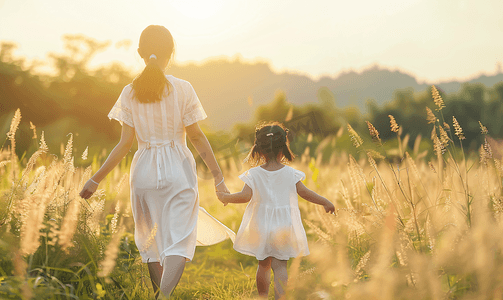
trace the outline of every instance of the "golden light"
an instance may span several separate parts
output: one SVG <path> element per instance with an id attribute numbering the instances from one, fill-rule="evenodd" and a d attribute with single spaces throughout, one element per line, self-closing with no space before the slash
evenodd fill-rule
<path id="1" fill-rule="evenodd" d="M 223 4 L 223 0 L 210 0 L 212 1 L 204 0 L 173 0 L 168 3 L 175 9 L 175 10 L 187 17 L 191 18 L 200 19 L 207 19 L 212 17 L 216 15 L 222 8 Z"/>

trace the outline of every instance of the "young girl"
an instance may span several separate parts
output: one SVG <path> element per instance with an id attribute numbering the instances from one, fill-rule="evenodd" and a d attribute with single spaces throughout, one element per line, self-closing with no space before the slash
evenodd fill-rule
<path id="1" fill-rule="evenodd" d="M 170 76 L 165 76 L 163 72 L 171 58 L 174 48 L 174 41 L 169 31 L 163 26 L 151 25 L 144 30 L 140 37 L 138 52 L 146 64 L 144 71 L 130 84 L 125 87 L 109 114 L 108 118 L 118 120 L 122 126 L 122 133 L 120 141 L 110 154 L 106 161 L 84 186 L 80 194 L 82 198 L 88 199 L 96 190 L 99 183 L 122 159 L 128 153 L 136 134 L 138 149 L 133 158 L 130 176 L 130 191 L 132 210 L 135 223 L 135 241 L 144 263 L 148 263 L 149 270 L 155 294 L 157 299 L 159 287 L 164 296 L 169 296 L 181 277 L 186 261 L 193 259 L 197 238 L 196 231 L 199 211 L 197 179 L 195 161 L 186 144 L 186 134 L 214 176 L 217 191 L 228 192 L 221 172 L 207 139 L 200 129 L 197 122 L 207 117 L 193 88 L 189 82 Z M 207 214 L 203 219 L 205 230 L 208 226 L 225 227 L 208 219 Z M 211 237 L 204 237 L 204 244 L 212 243 Z M 219 230 L 225 232 L 227 228 L 213 228 L 212 234 Z M 155 233 L 154 242 L 150 236 Z"/>
<path id="2" fill-rule="evenodd" d="M 270 272 L 271 266 L 274 274 L 275 298 L 279 299 L 283 294 L 288 279 L 287 270 L 287 262 L 290 258 L 309 254 L 306 235 L 301 220 L 297 194 L 308 201 L 323 206 L 326 212 L 334 213 L 335 207 L 330 201 L 307 188 L 301 181 L 305 178 L 305 174 L 283 164 L 293 160 L 294 156 L 290 150 L 287 135 L 288 131 L 282 124 L 275 122 L 259 126 L 256 131 L 254 144 L 247 158 L 253 165 L 263 164 L 247 171 L 238 177 L 246 183 L 241 192 L 232 194 L 217 191 L 217 196 L 224 204 L 231 203 L 245 203 L 251 200 L 246 209 L 234 245 L 234 249 L 244 254 L 255 256 L 259 261 L 256 278 L 258 292 L 261 297 L 267 297 L 270 283 Z"/>

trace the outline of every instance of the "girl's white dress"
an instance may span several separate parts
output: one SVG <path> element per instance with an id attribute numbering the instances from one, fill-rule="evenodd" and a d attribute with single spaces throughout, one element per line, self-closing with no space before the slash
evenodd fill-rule
<path id="1" fill-rule="evenodd" d="M 234 243 L 234 249 L 244 254 L 254 256 L 259 260 L 263 260 L 269 257 L 273 257 L 282 260 L 309 254 L 307 239 L 301 218 L 296 187 L 296 183 L 305 178 L 305 174 L 288 166 L 271 172 L 259 166 L 250 169 L 239 176 L 253 191 L 252 199 L 247 206 Z"/>
<path id="2" fill-rule="evenodd" d="M 166 91 L 161 101 L 153 103 L 141 103 L 133 98 L 132 83 L 126 86 L 108 115 L 109 119 L 115 119 L 134 128 L 138 144 L 138 149 L 133 158 L 130 174 L 130 194 L 132 210 L 135 223 L 135 241 L 144 262 L 162 262 L 165 256 L 176 255 L 182 256 L 192 261 L 196 245 L 210 245 L 228 238 L 234 239 L 234 233 L 199 207 L 197 174 L 195 160 L 186 143 L 185 127 L 206 118 L 205 112 L 193 88 L 190 83 L 169 75 L 165 77 L 171 83 L 170 92 Z"/>

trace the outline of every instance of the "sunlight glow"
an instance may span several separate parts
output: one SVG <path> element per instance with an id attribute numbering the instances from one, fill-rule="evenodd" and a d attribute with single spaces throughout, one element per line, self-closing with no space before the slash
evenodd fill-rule
<path id="1" fill-rule="evenodd" d="M 223 6 L 223 0 L 172 0 L 168 3 L 173 7 L 180 13 L 190 18 L 201 19 L 206 19 L 210 18 L 214 16 L 219 12 L 220 12 Z"/>

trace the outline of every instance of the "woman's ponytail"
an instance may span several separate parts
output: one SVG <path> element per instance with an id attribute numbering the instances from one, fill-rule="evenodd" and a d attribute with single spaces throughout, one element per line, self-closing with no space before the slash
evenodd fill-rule
<path id="1" fill-rule="evenodd" d="M 174 51 L 174 41 L 172 35 L 165 27 L 158 25 L 151 25 L 144 29 L 140 37 L 138 52 L 143 59 L 147 62 L 146 66 L 141 74 L 134 79 L 132 85 L 135 98 L 140 102 L 144 103 L 161 101 L 166 87 L 169 93 L 170 84 L 159 64 L 158 60 L 163 61 L 170 59 Z"/>
<path id="2" fill-rule="evenodd" d="M 142 103 L 152 102 L 156 102 L 161 100 L 165 87 L 169 87 L 169 83 L 156 61 L 157 59 L 155 54 L 151 54 L 148 63 L 144 69 L 142 73 L 133 80 L 133 89 L 135 93 L 135 97 Z"/>

